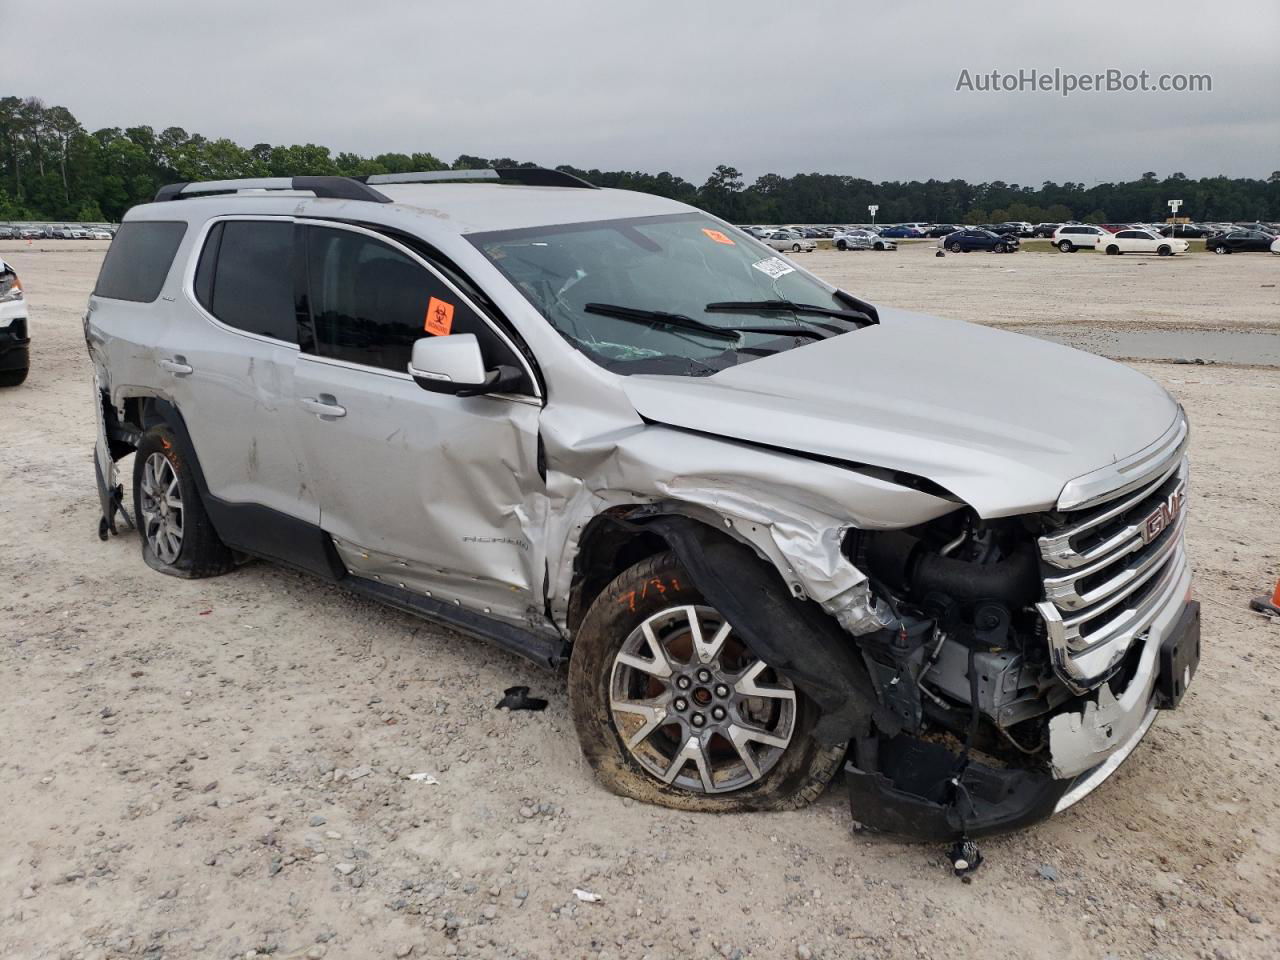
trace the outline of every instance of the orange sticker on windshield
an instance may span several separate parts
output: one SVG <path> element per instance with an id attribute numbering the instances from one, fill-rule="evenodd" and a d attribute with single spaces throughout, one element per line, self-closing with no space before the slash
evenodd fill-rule
<path id="1" fill-rule="evenodd" d="M 715 242 L 727 245 L 735 245 L 735 241 L 721 231 L 708 228 L 703 228 L 702 232 Z"/>
<path id="2" fill-rule="evenodd" d="M 455 306 L 432 296 L 429 302 L 424 323 L 424 330 L 433 335 L 439 336 L 448 335 L 451 329 Z"/>

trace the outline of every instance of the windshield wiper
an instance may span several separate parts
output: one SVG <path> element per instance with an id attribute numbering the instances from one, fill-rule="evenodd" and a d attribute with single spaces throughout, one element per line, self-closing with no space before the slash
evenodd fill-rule
<path id="1" fill-rule="evenodd" d="M 869 317 L 862 313 L 826 307 L 819 305 L 798 303 L 787 300 L 763 300 L 759 301 L 730 301 L 709 303 L 703 308 L 709 312 L 786 312 L 805 313 L 840 318 L 855 321 L 869 321 Z"/>
<path id="2" fill-rule="evenodd" d="M 591 313 L 648 325 L 659 324 L 679 329 L 692 331 L 729 340 L 738 340 L 742 333 L 755 333 L 782 336 L 801 336 L 813 339 L 823 339 L 835 332 L 792 325 L 751 325 L 724 327 L 708 324 L 683 314 L 592 302 L 583 307 L 584 312 Z"/>
<path id="3" fill-rule="evenodd" d="M 679 329 L 692 331 L 729 340 L 740 339 L 737 330 L 707 324 L 686 315 L 662 311 L 633 308 L 617 305 L 593 302 L 585 304 L 583 308 L 585 312 L 648 325 L 657 324 Z"/>

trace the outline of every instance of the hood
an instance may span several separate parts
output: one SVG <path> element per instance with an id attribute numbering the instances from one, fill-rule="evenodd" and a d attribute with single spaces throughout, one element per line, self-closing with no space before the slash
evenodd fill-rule
<path id="1" fill-rule="evenodd" d="M 1157 440 L 1173 423 L 1179 408 L 1163 388 L 1127 366 L 1070 348 L 1007 331 L 883 308 L 877 325 L 736 366 L 706 378 L 639 375 L 623 378 L 622 388 L 638 413 L 651 421 L 720 436 L 911 473 L 936 482 L 989 518 L 1052 508 L 1066 482 L 1132 454 Z"/>

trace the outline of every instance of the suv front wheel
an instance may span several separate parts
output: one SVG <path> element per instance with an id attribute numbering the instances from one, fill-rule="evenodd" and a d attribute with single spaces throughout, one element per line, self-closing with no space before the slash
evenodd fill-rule
<path id="1" fill-rule="evenodd" d="M 663 553 L 643 561 L 617 577 L 593 603 L 578 631 L 569 670 L 570 704 L 583 753 L 599 779 L 614 793 L 677 809 L 721 812 L 799 808 L 817 798 L 840 766 L 846 746 L 825 747 L 810 736 L 819 714 L 814 705 L 784 677 L 748 649 L 725 619 L 694 587 L 673 554 Z"/>
<path id="2" fill-rule="evenodd" d="M 230 571 L 235 565 L 234 556 L 218 537 L 201 500 L 189 466 L 179 452 L 172 433 L 167 427 L 157 426 L 146 431 L 136 449 L 133 473 L 133 492 L 137 524 L 141 536 L 143 558 L 154 570 L 174 576 L 193 579 L 214 576 Z"/>

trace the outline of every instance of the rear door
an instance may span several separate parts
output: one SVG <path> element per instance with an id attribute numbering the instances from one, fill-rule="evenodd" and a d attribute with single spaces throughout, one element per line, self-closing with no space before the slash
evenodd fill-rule
<path id="1" fill-rule="evenodd" d="M 305 230 L 308 307 L 297 371 L 293 421 L 320 504 L 321 523 L 353 574 L 522 625 L 542 619 L 547 496 L 539 465 L 538 424 L 542 404 L 530 364 L 460 288 L 408 248 L 366 229 L 313 222 Z M 489 368 L 502 362 L 526 370 L 526 384 L 514 395 L 461 397 L 425 391 L 406 373 L 413 342 L 425 336 L 463 332 L 476 333 Z"/>
<path id="2" fill-rule="evenodd" d="M 294 222 L 286 217 L 228 217 L 206 223 L 187 267 L 179 322 L 168 325 L 156 348 L 156 361 L 167 389 L 186 423 L 211 495 L 233 505 L 258 505 L 314 525 L 319 519 L 319 504 L 305 476 L 304 458 L 293 426 L 294 372 L 298 354 Z"/>

